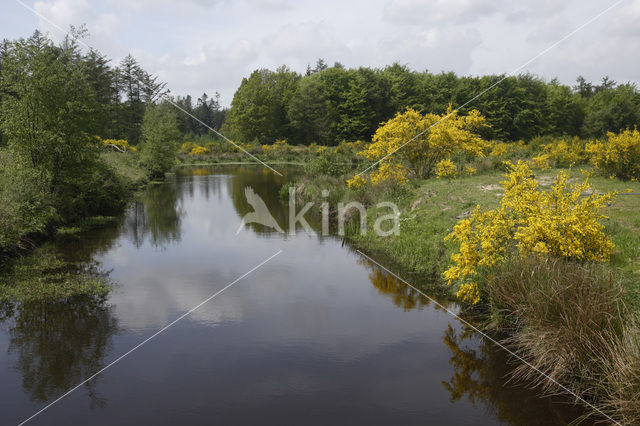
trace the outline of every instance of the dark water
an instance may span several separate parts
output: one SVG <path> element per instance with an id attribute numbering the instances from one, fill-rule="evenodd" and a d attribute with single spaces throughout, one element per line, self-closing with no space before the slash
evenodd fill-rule
<path id="1" fill-rule="evenodd" d="M 254 224 L 235 235 L 243 215 L 251 210 L 243 192 L 248 185 L 261 196 L 284 228 L 288 209 L 278 200 L 278 188 L 285 180 L 265 170 L 246 166 L 240 169 L 188 169 L 164 184 L 150 187 L 128 211 L 121 223 L 60 241 L 57 246 L 69 261 L 93 263 L 119 285 L 106 302 L 77 300 L 61 305 L 28 305 L 3 319 L 0 334 L 0 424 L 18 424 L 276 252 L 284 252 L 33 419 L 29 424 L 386 424 L 514 424 L 518 425 L 567 424 L 580 413 L 559 400 L 543 399 L 504 378 L 511 368 L 505 355 L 463 327 L 461 323 L 400 282 L 381 272 L 335 238 L 311 237 L 301 230 L 294 236 L 284 236 Z"/>

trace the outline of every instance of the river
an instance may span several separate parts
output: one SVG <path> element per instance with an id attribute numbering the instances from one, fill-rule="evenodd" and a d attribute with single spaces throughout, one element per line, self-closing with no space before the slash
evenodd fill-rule
<path id="1" fill-rule="evenodd" d="M 506 379 L 511 365 L 504 353 L 485 341 L 444 310 L 371 264 L 337 237 L 312 236 L 301 230 L 290 236 L 253 223 L 239 229 L 242 217 L 251 210 L 244 195 L 247 186 L 262 198 L 277 221 L 286 229 L 287 206 L 279 200 L 278 191 L 286 179 L 260 167 L 185 168 L 162 184 L 149 186 L 116 224 L 60 239 L 54 244 L 68 261 L 87 264 L 109 276 L 116 286 L 106 301 L 72 300 L 63 304 L 29 304 L 3 316 L 0 328 L 0 424 L 18 424 L 230 284 L 234 284 L 35 417 L 28 424 L 154 424 L 364 424 L 368 425 L 435 424 L 460 425 L 482 424 L 545 425 L 567 424 L 581 413 L 561 398 L 540 398 L 536 393 Z M 281 250 L 279 254 L 238 281 L 245 274 Z M 442 301 L 451 311 L 460 311 L 453 302 Z"/>

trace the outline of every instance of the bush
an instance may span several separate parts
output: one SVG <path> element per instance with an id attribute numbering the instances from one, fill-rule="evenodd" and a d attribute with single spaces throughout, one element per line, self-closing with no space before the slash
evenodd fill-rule
<path id="1" fill-rule="evenodd" d="M 360 155 L 371 161 L 380 161 L 379 167 L 371 175 L 371 182 L 375 185 L 387 180 L 404 181 L 410 174 L 425 178 L 431 177 L 438 162 L 460 152 L 464 152 L 473 157 L 483 157 L 491 144 L 477 135 L 478 130 L 487 126 L 484 117 L 474 110 L 465 116 L 458 115 L 457 111 L 448 110 L 445 115 L 423 114 L 408 108 L 404 113 L 400 113 L 377 129 L 372 142 Z"/>
<path id="2" fill-rule="evenodd" d="M 577 137 L 570 139 L 563 139 L 544 145 L 544 151 L 548 156 L 548 158 L 554 162 L 555 167 L 570 167 L 576 165 L 585 163 L 587 160 L 587 154 L 585 150 L 586 142 Z"/>
<path id="3" fill-rule="evenodd" d="M 596 141 L 587 145 L 586 150 L 590 156 L 593 166 L 604 175 L 617 177 L 625 180 L 634 179 L 640 179 L 640 132 L 636 129 L 632 130 L 625 130 L 618 134 L 609 132 L 605 141 Z"/>
<path id="4" fill-rule="evenodd" d="M 49 177 L 42 172 L 27 166 L 23 163 L 16 161 L 10 153 L 4 150 L 0 150 L 0 201 L 0 252 L 16 247 L 20 247 L 28 235 L 44 232 L 47 226 L 56 215 L 52 195 L 49 190 L 50 182 Z"/>
<path id="5" fill-rule="evenodd" d="M 443 159 L 436 164 L 436 174 L 437 178 L 452 178 L 456 176 L 456 167 L 454 163 L 449 159 Z"/>
<path id="6" fill-rule="evenodd" d="M 316 175 L 322 175 L 339 176 L 349 172 L 350 168 L 350 164 L 345 162 L 349 159 L 342 156 L 338 155 L 330 148 L 324 150 L 316 156 L 310 159 L 304 168 L 304 171 L 309 174 Z"/>
<path id="7" fill-rule="evenodd" d="M 168 104 L 152 105 L 147 106 L 143 120 L 142 127 L 141 162 L 147 173 L 150 179 L 163 178 L 165 174 L 173 167 L 175 160 L 175 145 L 176 141 L 180 136 L 177 124 L 177 117 L 175 113 Z"/>
<path id="8" fill-rule="evenodd" d="M 483 212 L 478 207 L 469 218 L 460 220 L 446 239 L 456 241 L 460 250 L 452 255 L 453 265 L 443 273 L 449 283 L 457 282 L 461 285 L 457 295 L 465 302 L 476 303 L 480 301 L 482 289 L 478 286 L 478 279 L 485 275 L 511 255 L 518 253 L 522 256 L 537 254 L 545 257 L 570 259 L 580 261 L 600 261 L 608 259 L 613 249 L 613 244 L 603 232 L 604 226 L 598 221 L 605 217 L 600 212 L 611 198 L 611 194 L 582 196 L 591 190 L 587 182 L 576 185 L 568 185 L 568 175 L 562 173 L 557 176 L 554 184 L 549 192 L 539 191 L 537 182 L 532 176 L 531 170 L 525 162 L 519 161 L 516 165 L 510 164 L 510 172 L 502 184 L 505 189 L 500 208 Z"/>

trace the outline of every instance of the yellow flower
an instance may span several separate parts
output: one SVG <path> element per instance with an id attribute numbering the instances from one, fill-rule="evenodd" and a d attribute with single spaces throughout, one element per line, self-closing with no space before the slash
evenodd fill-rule
<path id="1" fill-rule="evenodd" d="M 359 189 L 367 183 L 366 179 L 361 176 L 363 175 L 356 174 L 352 179 L 348 179 L 346 182 L 349 188 Z"/>
<path id="2" fill-rule="evenodd" d="M 447 159 L 443 159 L 436 164 L 436 174 L 437 178 L 450 178 L 456 176 L 456 169 L 455 165 L 451 160 Z"/>
<path id="3" fill-rule="evenodd" d="M 598 195 L 591 192 L 588 182 L 569 186 L 567 173 L 559 173 L 550 191 L 540 191 L 530 168 L 525 162 L 520 161 L 515 165 L 507 163 L 510 171 L 502 183 L 505 193 L 498 209 L 486 211 L 476 208 L 470 216 L 459 221 L 445 240 L 454 240 L 458 245 L 458 251 L 451 256 L 452 264 L 443 274 L 448 283 L 460 282 L 459 297 L 466 302 L 477 303 L 480 297 L 478 281 L 483 271 L 503 261 L 509 253 L 516 252 L 523 256 L 533 254 L 586 261 L 607 261 L 615 246 L 604 233 L 604 227 L 599 221 L 606 217 L 600 212 L 612 198 L 613 194 Z M 584 197 L 584 193 L 592 194 Z"/>

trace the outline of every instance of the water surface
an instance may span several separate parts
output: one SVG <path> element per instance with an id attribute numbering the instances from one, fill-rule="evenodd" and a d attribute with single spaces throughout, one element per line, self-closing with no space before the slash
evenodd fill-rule
<path id="1" fill-rule="evenodd" d="M 291 424 L 512 424 L 517 425 L 566 424 L 581 413 L 558 399 L 544 399 L 505 378 L 511 368 L 504 354 L 484 342 L 452 316 L 430 304 L 428 300 L 364 260 L 338 238 L 307 235 L 301 229 L 294 237 L 249 224 L 236 235 L 242 217 L 251 210 L 243 191 L 248 185 L 264 199 L 276 219 L 286 229 L 287 206 L 279 201 L 278 189 L 286 180 L 261 168 L 247 166 L 228 168 L 188 168 L 161 185 L 150 186 L 118 224 L 60 240 L 56 247 L 71 261 L 90 264 L 108 274 L 118 287 L 106 301 L 75 300 L 56 305 L 32 304 L 4 314 L 0 338 L 0 424 L 19 423 L 281 249 L 278 256 L 32 420 L 29 424 Z M 456 312 L 457 305 L 443 301 Z"/>

